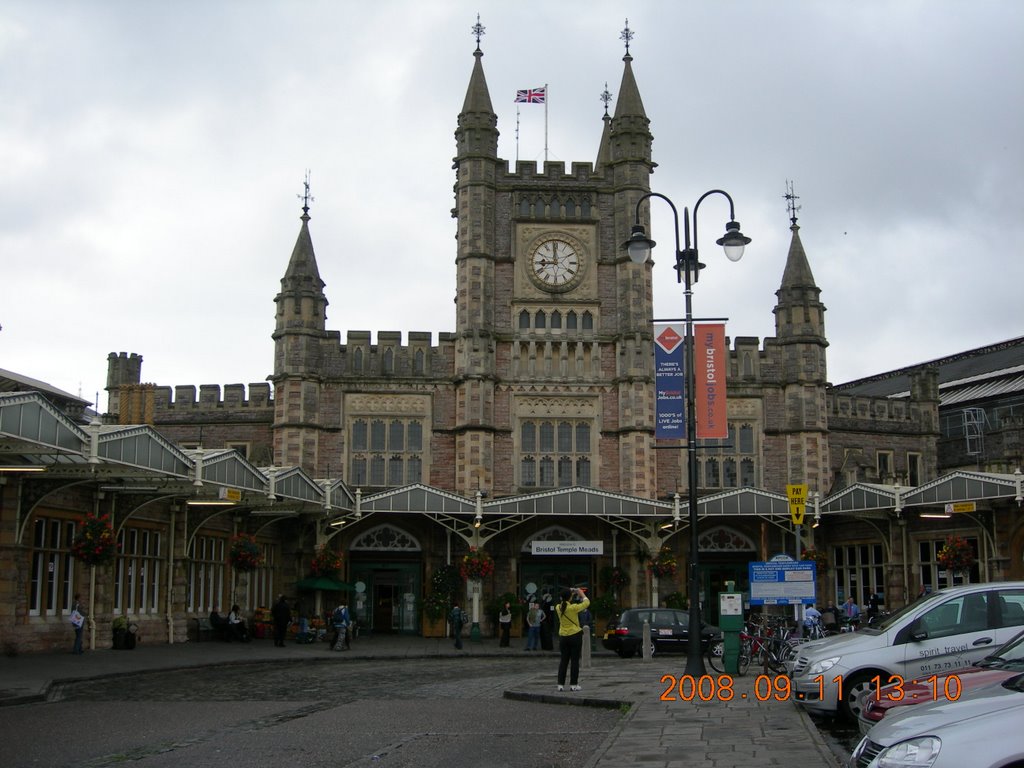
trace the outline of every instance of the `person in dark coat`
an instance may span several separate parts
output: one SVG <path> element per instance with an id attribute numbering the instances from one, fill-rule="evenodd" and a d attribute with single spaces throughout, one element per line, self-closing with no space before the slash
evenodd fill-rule
<path id="1" fill-rule="evenodd" d="M 454 641 L 454 647 L 461 650 L 463 647 L 461 634 L 462 636 L 463 627 L 466 621 L 466 614 L 456 601 L 449 615 L 449 620 L 451 624 Z"/>
<path id="2" fill-rule="evenodd" d="M 277 602 L 273 606 L 271 611 L 274 627 L 274 643 L 276 647 L 285 647 L 285 638 L 287 630 L 291 620 L 291 611 L 284 594 L 278 596 Z"/>
<path id="3" fill-rule="evenodd" d="M 550 593 L 544 593 L 541 607 L 545 614 L 545 619 L 541 624 L 540 637 L 542 650 L 553 650 L 553 636 L 558 627 L 553 600 Z"/>

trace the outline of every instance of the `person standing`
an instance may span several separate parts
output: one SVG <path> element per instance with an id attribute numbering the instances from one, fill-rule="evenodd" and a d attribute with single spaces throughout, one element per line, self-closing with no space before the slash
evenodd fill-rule
<path id="1" fill-rule="evenodd" d="M 541 626 L 540 638 L 542 650 L 553 650 L 553 634 L 557 631 L 556 622 L 557 617 L 554 612 L 554 607 L 550 593 L 543 594 L 543 602 L 539 607 L 545 614 L 545 619 Z"/>
<path id="2" fill-rule="evenodd" d="M 456 601 L 454 604 L 450 613 L 449 620 L 451 624 L 454 638 L 454 647 L 460 650 L 463 648 L 462 639 L 462 632 L 466 617 L 464 612 Z"/>
<path id="3" fill-rule="evenodd" d="M 74 597 L 69 618 L 74 630 L 74 638 L 72 654 L 79 655 L 83 655 L 82 638 L 85 618 L 82 612 L 82 608 L 79 594 L 75 594 Z"/>
<path id="4" fill-rule="evenodd" d="M 526 616 L 527 624 L 527 642 L 525 650 L 530 651 L 539 650 L 540 646 L 540 634 L 542 625 L 546 617 L 545 613 L 536 602 L 531 602 Z"/>
<path id="5" fill-rule="evenodd" d="M 291 615 L 290 608 L 284 595 L 282 593 L 272 608 L 271 613 L 274 626 L 274 643 L 276 647 L 285 647 L 285 638 L 288 626 L 291 620 Z"/>
<path id="6" fill-rule="evenodd" d="M 499 615 L 500 640 L 499 647 L 510 647 L 510 632 L 512 621 L 512 614 L 510 602 L 506 601 L 500 610 Z"/>
<path id="7" fill-rule="evenodd" d="M 562 590 L 560 603 L 555 607 L 555 613 L 558 618 L 560 658 L 557 679 L 557 691 L 563 691 L 568 669 L 570 676 L 570 691 L 580 691 L 579 678 L 580 657 L 582 652 L 583 630 L 580 620 L 580 613 L 589 606 L 589 598 L 578 588 Z"/>
<path id="8" fill-rule="evenodd" d="M 859 623 L 860 615 L 860 609 L 853 596 L 849 596 L 843 606 L 843 614 L 850 629 L 855 629 Z"/>

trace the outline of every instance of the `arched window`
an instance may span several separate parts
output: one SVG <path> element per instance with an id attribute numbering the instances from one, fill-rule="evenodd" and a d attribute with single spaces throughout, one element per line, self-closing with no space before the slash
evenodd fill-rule
<path id="1" fill-rule="evenodd" d="M 554 431 L 554 423 L 545 421 L 540 424 L 539 434 L 540 436 L 540 451 L 545 452 L 550 452 L 555 450 Z"/>
<path id="2" fill-rule="evenodd" d="M 388 462 L 388 485 L 394 487 L 401 486 L 405 483 L 404 478 L 404 461 L 402 455 L 392 455 Z"/>
<path id="3" fill-rule="evenodd" d="M 557 449 L 560 452 L 571 452 L 573 449 L 573 428 L 571 423 L 567 422 L 559 422 L 557 429 L 558 446 Z"/>
<path id="4" fill-rule="evenodd" d="M 537 485 L 536 470 L 536 459 L 532 456 L 523 456 L 521 463 L 521 476 L 520 481 L 522 486 L 529 487 L 534 487 Z"/>
<path id="5" fill-rule="evenodd" d="M 530 216 L 530 201 L 525 197 L 520 201 L 520 205 L 519 207 L 521 216 Z"/>
<path id="6" fill-rule="evenodd" d="M 423 447 L 423 427 L 420 421 L 411 421 L 408 425 L 408 446 L 407 450 L 412 451 L 422 451 Z"/>
<path id="7" fill-rule="evenodd" d="M 718 488 L 721 486 L 720 475 L 720 469 L 718 460 L 714 458 L 705 459 L 705 471 L 704 486 L 707 488 Z"/>
<path id="8" fill-rule="evenodd" d="M 376 419 L 370 424 L 370 450 L 377 451 L 385 450 L 386 446 L 386 426 L 384 420 Z"/>
<path id="9" fill-rule="evenodd" d="M 569 311 L 566 316 L 566 328 L 570 330 L 576 330 L 578 326 L 578 319 L 576 311 Z"/>
<path id="10" fill-rule="evenodd" d="M 560 311 L 556 310 L 551 313 L 551 322 L 550 324 L 552 329 L 560 329 L 562 326 L 562 316 Z"/>
<path id="11" fill-rule="evenodd" d="M 357 347 L 353 352 L 352 366 L 354 373 L 361 373 L 363 370 L 363 352 L 361 348 Z"/>
<path id="12" fill-rule="evenodd" d="M 583 313 L 582 320 L 582 330 L 593 330 L 594 325 L 593 316 L 591 312 L 587 311 Z"/>
<path id="13" fill-rule="evenodd" d="M 420 374 L 424 373 L 425 358 L 423 350 L 418 350 L 415 352 L 413 365 L 415 374 Z"/>
<path id="14" fill-rule="evenodd" d="M 735 459 L 730 458 L 723 461 L 724 487 L 731 488 L 737 487 L 737 464 Z"/>
<path id="15" fill-rule="evenodd" d="M 383 373 L 394 373 L 394 354 L 393 349 L 389 348 L 385 350 L 383 357 Z"/>
<path id="16" fill-rule="evenodd" d="M 388 448 L 393 451 L 400 451 L 404 450 L 404 442 L 405 426 L 403 422 L 395 420 L 391 422 L 389 426 L 389 433 Z"/>
<path id="17" fill-rule="evenodd" d="M 740 487 L 755 487 L 755 480 L 754 461 L 748 458 L 745 458 L 740 460 Z"/>
<path id="18" fill-rule="evenodd" d="M 567 487 L 573 485 L 573 461 L 571 457 L 565 456 L 559 458 L 558 463 L 558 487 Z"/>
<path id="19" fill-rule="evenodd" d="M 749 454 L 754 452 L 754 434 L 753 427 L 749 424 L 745 424 L 740 427 L 739 440 L 739 453 Z"/>
<path id="20" fill-rule="evenodd" d="M 361 419 L 354 422 L 352 428 L 352 444 L 351 449 L 354 451 L 365 451 L 367 448 L 367 422 Z"/>
<path id="21" fill-rule="evenodd" d="M 532 452 L 536 451 L 536 426 L 534 422 L 524 422 L 521 426 L 521 449 L 525 451 Z"/>
<path id="22" fill-rule="evenodd" d="M 519 315 L 519 328 L 522 330 L 528 330 L 530 327 L 530 314 L 526 310 L 522 310 Z"/>
<path id="23" fill-rule="evenodd" d="M 382 455 L 373 455 L 370 460 L 370 485 L 377 486 L 384 486 L 386 474 L 385 460 Z"/>
<path id="24" fill-rule="evenodd" d="M 535 327 L 539 329 L 545 328 L 547 319 L 545 311 L 537 311 L 535 318 Z"/>
<path id="25" fill-rule="evenodd" d="M 575 202 L 572 198 L 566 199 L 565 208 L 565 214 L 567 218 L 574 218 L 576 215 L 576 206 Z"/>

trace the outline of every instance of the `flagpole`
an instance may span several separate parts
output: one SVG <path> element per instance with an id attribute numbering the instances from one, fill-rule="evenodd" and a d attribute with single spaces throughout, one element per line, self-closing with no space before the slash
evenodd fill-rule
<path id="1" fill-rule="evenodd" d="M 548 160 L 548 109 L 549 95 L 548 84 L 545 82 L 544 106 L 545 104 L 545 147 L 544 149 L 545 165 Z"/>
<path id="2" fill-rule="evenodd" d="M 519 155 L 519 145 L 520 123 L 520 109 L 517 104 L 516 123 L 515 135 L 516 143 L 516 150 L 515 155 L 516 165 L 518 165 Z"/>

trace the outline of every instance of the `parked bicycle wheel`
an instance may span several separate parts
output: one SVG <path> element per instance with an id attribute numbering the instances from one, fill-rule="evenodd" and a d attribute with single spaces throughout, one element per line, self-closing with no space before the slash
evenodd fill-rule
<path id="1" fill-rule="evenodd" d="M 721 673 L 725 672 L 724 659 L 724 641 L 720 641 L 709 644 L 706 656 L 706 661 L 709 667 L 717 673 Z"/>

